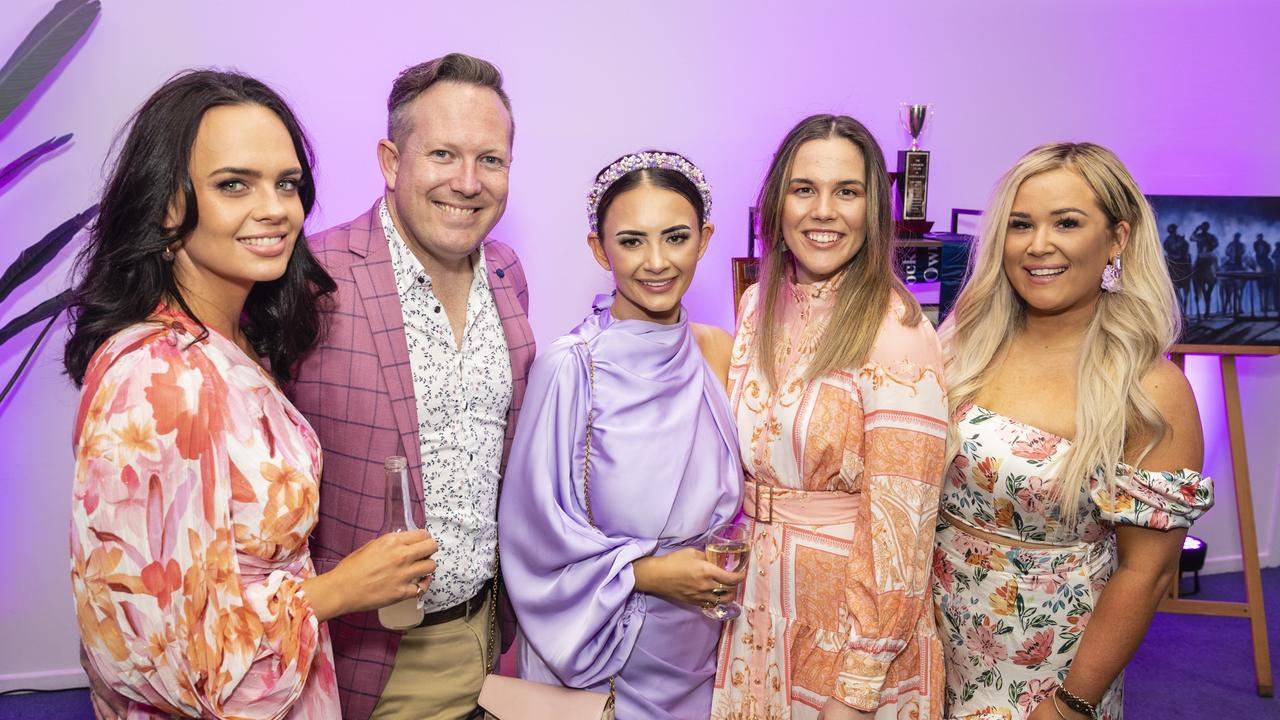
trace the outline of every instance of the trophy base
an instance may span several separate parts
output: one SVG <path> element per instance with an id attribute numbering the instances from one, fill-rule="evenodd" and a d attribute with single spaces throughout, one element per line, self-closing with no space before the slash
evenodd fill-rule
<path id="1" fill-rule="evenodd" d="M 919 239 L 933 227 L 935 221 L 921 220 L 902 220 L 900 219 L 895 221 L 895 228 L 899 239 Z"/>

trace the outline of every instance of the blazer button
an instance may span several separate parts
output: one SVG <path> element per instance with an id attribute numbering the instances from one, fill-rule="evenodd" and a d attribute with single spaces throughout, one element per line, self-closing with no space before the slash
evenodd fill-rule
<path id="1" fill-rule="evenodd" d="M 505 277 L 505 273 L 504 269 L 500 268 L 499 268 L 495 270 L 495 273 L 498 278 L 503 278 Z"/>

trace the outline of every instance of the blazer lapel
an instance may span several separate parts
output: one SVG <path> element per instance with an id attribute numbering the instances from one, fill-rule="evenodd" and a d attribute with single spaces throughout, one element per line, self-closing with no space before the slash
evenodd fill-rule
<path id="1" fill-rule="evenodd" d="M 507 247 L 486 240 L 486 264 L 489 283 L 503 327 L 512 371 L 513 389 L 512 402 L 507 414 L 507 426 L 500 468 L 500 476 L 505 475 L 506 465 L 526 387 L 528 369 L 535 350 L 533 335 L 524 306 L 520 303 L 519 293 L 527 288 L 517 288 L 511 271 L 515 263 L 515 257 Z"/>
<path id="2" fill-rule="evenodd" d="M 352 265 L 352 270 L 374 341 L 374 347 L 388 392 L 395 423 L 409 467 L 416 519 L 421 524 L 423 520 L 423 492 L 417 406 L 399 296 L 396 287 L 390 253 L 379 217 L 378 207 L 376 203 L 371 212 L 354 223 L 352 228 L 351 251 L 365 259 Z"/>

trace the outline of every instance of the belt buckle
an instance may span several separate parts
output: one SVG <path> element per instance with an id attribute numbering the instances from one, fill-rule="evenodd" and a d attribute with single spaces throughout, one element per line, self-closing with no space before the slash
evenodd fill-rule
<path id="1" fill-rule="evenodd" d="M 759 483 L 755 483 L 755 513 L 757 521 L 768 523 L 772 523 L 772 488 L 768 486 L 764 486 Z M 768 508 L 767 517 L 763 510 L 762 493 L 763 499 L 768 501 Z"/>

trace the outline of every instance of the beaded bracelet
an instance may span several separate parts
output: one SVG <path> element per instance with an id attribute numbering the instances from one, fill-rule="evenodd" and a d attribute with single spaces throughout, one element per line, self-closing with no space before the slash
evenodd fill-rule
<path id="1" fill-rule="evenodd" d="M 1067 690 L 1063 686 L 1059 685 L 1055 692 L 1055 698 L 1060 699 L 1073 711 L 1083 714 L 1091 720 L 1098 720 L 1097 708 L 1083 699 Z"/>

